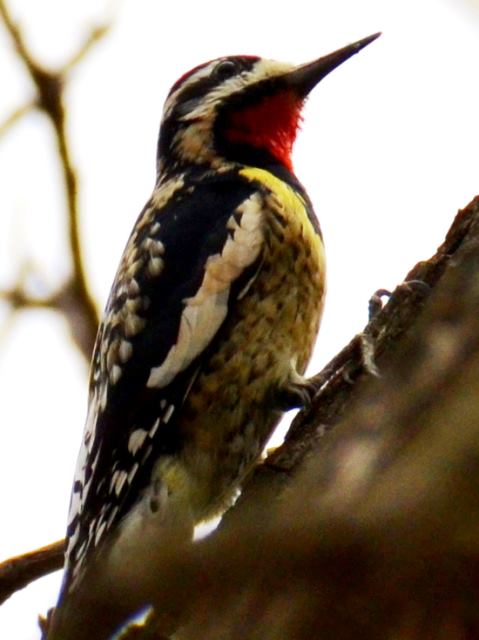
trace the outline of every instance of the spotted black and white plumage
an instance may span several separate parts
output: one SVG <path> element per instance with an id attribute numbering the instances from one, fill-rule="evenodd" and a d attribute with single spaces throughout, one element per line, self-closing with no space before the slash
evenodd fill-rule
<path id="1" fill-rule="evenodd" d="M 87 552 L 95 547 L 113 524 L 121 519 L 138 498 L 138 493 L 130 491 L 132 484 L 141 489 L 149 482 L 153 465 L 160 454 L 174 454 L 181 445 L 181 434 L 174 428 L 166 428 L 182 405 L 186 393 L 198 369 L 198 358 L 211 342 L 227 315 L 229 297 L 234 298 L 250 281 L 259 264 L 262 239 L 260 229 L 243 227 L 249 220 L 244 207 L 256 190 L 247 182 L 239 186 L 236 171 L 205 177 L 201 172 L 196 176 L 190 174 L 186 185 L 181 175 L 168 181 L 158 189 L 142 213 L 128 244 L 107 305 L 96 343 L 91 376 L 89 412 L 72 496 L 68 554 L 72 567 L 78 566 Z M 214 265 L 223 270 L 221 254 L 239 233 L 244 235 L 244 249 L 231 268 L 235 271 L 211 293 L 205 276 Z M 194 194 L 196 206 L 191 208 L 191 199 Z M 162 202 L 163 189 L 169 196 Z M 198 242 L 198 238 L 207 238 L 207 242 Z"/>
<path id="2" fill-rule="evenodd" d="M 102 555 L 105 571 L 114 571 L 134 549 L 137 542 L 148 544 L 147 530 L 160 540 L 168 528 L 188 536 L 194 524 L 223 509 L 250 467 L 257 459 L 286 406 L 298 405 L 305 395 L 303 375 L 315 341 L 324 301 L 325 265 L 321 233 L 308 196 L 293 173 L 290 154 L 299 123 L 301 108 L 309 91 L 326 74 L 373 40 L 375 35 L 301 67 L 248 56 L 224 58 L 201 65 L 182 77 L 172 88 L 165 104 L 158 146 L 158 178 L 153 194 L 136 222 L 120 264 L 97 337 L 91 369 L 88 416 L 71 499 L 65 574 L 58 610 L 78 584 L 91 559 Z M 58 629 L 60 616 L 55 615 L 53 629 Z"/>

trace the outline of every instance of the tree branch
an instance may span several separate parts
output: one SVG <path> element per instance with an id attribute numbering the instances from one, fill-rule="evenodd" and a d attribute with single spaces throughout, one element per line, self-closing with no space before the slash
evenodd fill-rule
<path id="1" fill-rule="evenodd" d="M 363 367 L 360 336 L 355 336 L 347 346 L 314 378 L 319 390 L 311 407 L 300 412 L 293 422 L 283 445 L 270 454 L 262 464 L 257 466 L 235 506 L 225 514 L 219 530 L 223 533 L 233 530 L 246 520 L 256 504 L 261 504 L 266 493 L 269 501 L 272 496 L 279 495 L 290 482 L 293 476 L 306 460 L 320 453 L 325 435 L 334 428 L 354 398 L 360 395 L 360 385 L 364 385 L 371 377 Z M 396 349 L 397 341 L 401 339 L 410 331 L 420 315 L 424 305 L 449 265 L 455 260 L 458 250 L 469 241 L 472 226 L 479 222 L 479 197 L 458 214 L 444 242 L 429 260 L 419 263 L 407 274 L 405 284 L 399 285 L 387 304 L 369 323 L 363 333 L 375 337 L 376 360 L 381 367 L 383 361 Z M 61 559 L 54 549 L 52 565 L 45 565 L 45 573 L 61 568 Z M 20 566 L 23 561 L 29 564 L 29 558 L 34 557 L 36 551 L 12 560 Z M 12 592 L 21 587 L 10 581 L 8 585 Z M 5 593 L 6 586 L 2 584 L 2 577 L 0 573 L 0 593 Z M 418 281 L 426 283 L 426 287 L 416 285 Z"/>
<path id="2" fill-rule="evenodd" d="M 82 253 L 79 229 L 78 192 L 78 182 L 69 145 L 66 127 L 66 115 L 64 105 L 64 85 L 69 73 L 85 56 L 94 44 L 98 42 L 107 32 L 107 27 L 103 25 L 93 29 L 74 55 L 61 69 L 53 71 L 45 68 L 36 60 L 29 50 L 19 26 L 15 24 L 4 0 L 0 0 L 0 15 L 17 51 L 18 56 L 24 64 L 34 85 L 37 94 L 34 101 L 14 111 L 4 124 L 1 131 L 5 131 L 34 105 L 43 112 L 52 125 L 56 140 L 61 167 L 67 204 L 68 220 L 68 234 L 71 262 L 71 276 L 61 289 L 61 295 L 52 295 L 44 300 L 52 303 L 51 307 L 65 314 L 70 326 L 74 342 L 89 362 L 99 321 L 97 309 L 89 291 Z M 24 297 L 25 306 L 38 306 L 38 302 Z M 54 305 L 57 300 L 64 302 L 66 298 L 67 293 L 68 304 Z M 9 297 L 4 295 L 4 299 L 9 300 Z"/>
<path id="3" fill-rule="evenodd" d="M 296 420 L 284 445 L 254 475 L 238 506 L 229 513 L 229 523 L 220 531 L 187 551 L 149 553 L 142 573 L 118 596 L 115 614 L 115 588 L 108 594 L 110 610 L 94 617 L 110 624 L 143 602 L 153 603 L 156 610 L 177 620 L 183 640 L 193 640 L 200 635 L 209 640 L 234 640 L 246 637 L 267 640 L 278 638 L 396 639 L 479 637 L 477 570 L 478 566 L 479 492 L 476 480 L 479 455 L 479 287 L 479 197 L 457 217 L 444 243 L 429 261 L 417 264 L 407 278 L 426 282 L 430 287 L 401 287 L 382 311 L 366 328 L 376 339 L 376 359 L 382 377 L 377 378 L 364 371 L 356 341 L 328 368 L 325 382 L 312 408 Z"/>
<path id="4" fill-rule="evenodd" d="M 417 265 L 408 275 L 414 285 L 400 286 L 386 306 L 366 327 L 364 335 L 374 336 L 380 379 L 364 370 L 361 346 L 363 338 L 356 338 L 320 375 L 321 388 L 311 408 L 296 419 L 283 446 L 258 467 L 237 504 L 226 515 L 223 526 L 206 540 L 186 548 L 169 548 L 161 541 L 146 543 L 144 563 L 136 557 L 134 568 L 125 563 L 123 579 L 114 579 L 94 566 L 85 582 L 89 590 L 75 594 L 73 610 L 82 610 L 82 618 L 69 617 L 68 639 L 81 640 L 94 623 L 97 640 L 107 639 L 120 622 L 149 602 L 162 615 L 145 630 L 135 629 L 133 638 L 160 638 L 180 625 L 182 640 L 195 640 L 199 632 L 210 640 L 249 638 L 396 638 L 404 625 L 409 631 L 404 638 L 424 638 L 423 629 L 451 628 L 452 639 L 469 623 L 479 632 L 478 614 L 466 616 L 462 610 L 431 617 L 437 598 L 464 607 L 477 588 L 467 575 L 461 580 L 462 592 L 455 591 L 462 572 L 476 561 L 476 528 L 479 517 L 477 484 L 470 481 L 470 452 L 477 449 L 479 410 L 476 399 L 479 388 L 479 297 L 479 197 L 459 213 L 443 245 L 429 261 Z M 410 590 L 417 587 L 419 600 L 408 598 Z M 221 599 L 221 611 L 214 605 Z"/>
<path id="5" fill-rule="evenodd" d="M 135 631 L 135 638 L 158 638 L 180 624 L 182 640 L 200 637 L 215 640 L 295 638 L 405 638 L 442 637 L 450 639 L 479 636 L 477 567 L 479 515 L 479 496 L 476 479 L 479 456 L 479 313 L 479 201 L 477 197 L 456 219 L 443 244 L 432 258 L 415 266 L 378 314 L 313 380 L 318 390 L 311 407 L 297 415 L 283 444 L 255 469 L 235 506 L 226 514 L 218 531 L 205 540 L 185 548 L 145 545 L 145 562 L 124 569 L 126 578 L 109 585 L 101 573 L 89 584 L 89 593 L 79 591 L 76 605 L 83 615 L 74 617 L 68 640 L 90 639 L 93 628 L 97 639 L 108 638 L 114 629 L 145 603 L 153 603 L 160 615 L 155 627 Z M 97 313 L 87 285 L 78 224 L 78 182 L 68 142 L 63 87 L 69 73 L 104 34 L 106 27 L 95 28 L 61 70 L 47 70 L 33 58 L 4 1 L 0 0 L 0 14 L 36 89 L 35 100 L 14 110 L 0 128 L 1 136 L 34 107 L 40 109 L 53 125 L 67 202 L 71 275 L 59 290 L 44 297 L 32 297 L 21 280 L 2 295 L 14 309 L 32 306 L 53 308 L 65 315 L 80 351 L 89 359 L 98 323 Z M 0 602 L 35 579 L 62 566 L 64 541 L 0 563 Z M 379 380 L 370 373 L 376 366 L 380 374 Z"/>
<path id="6" fill-rule="evenodd" d="M 26 586 L 31 582 L 45 575 L 61 568 L 63 564 L 64 540 L 62 540 L 28 553 L 13 558 L 0 563 L 0 604 L 10 597 L 14 592 Z"/>
<path id="7" fill-rule="evenodd" d="M 16 123 L 20 121 L 22 117 L 26 115 L 36 108 L 36 104 L 35 101 L 30 101 L 19 107 L 13 110 L 10 114 L 0 125 L 0 137 L 6 134 Z"/>
<path id="8" fill-rule="evenodd" d="M 221 526 L 229 526 L 229 520 L 235 523 L 244 517 L 243 504 L 248 511 L 256 495 L 263 497 L 263 492 L 278 493 L 289 483 L 291 476 L 310 454 L 318 455 L 323 445 L 323 438 L 340 420 L 355 397 L 361 394 L 365 384 L 371 379 L 371 375 L 364 366 L 361 345 L 364 336 L 373 340 L 375 359 L 381 373 L 383 360 L 388 358 L 397 349 L 397 345 L 412 328 L 421 314 L 424 306 L 447 268 L 455 259 L 457 252 L 468 240 L 473 226 L 479 218 L 479 196 L 463 210 L 458 213 L 443 243 L 432 257 L 415 265 L 407 275 L 404 282 L 397 287 L 382 310 L 373 317 L 362 333 L 354 337 L 346 347 L 318 374 L 312 378 L 319 390 L 310 407 L 298 413 L 286 435 L 284 443 L 268 456 L 262 465 L 257 466 L 243 489 L 235 508 L 226 513 Z"/>

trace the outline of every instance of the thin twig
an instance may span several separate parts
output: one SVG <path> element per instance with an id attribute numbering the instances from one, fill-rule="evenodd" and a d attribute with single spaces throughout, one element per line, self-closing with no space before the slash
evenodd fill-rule
<path id="1" fill-rule="evenodd" d="M 0 125 L 0 137 L 6 134 L 16 123 L 20 121 L 23 116 L 31 112 L 37 106 L 35 101 L 30 101 L 19 107 L 13 110 L 10 114 Z"/>
<path id="2" fill-rule="evenodd" d="M 56 139 L 57 148 L 60 159 L 68 211 L 68 236 L 72 266 L 72 274 L 68 282 L 61 290 L 71 292 L 75 299 L 75 314 L 66 315 L 70 323 L 74 339 L 84 356 L 89 360 L 95 339 L 99 319 L 97 309 L 89 290 L 83 258 L 79 228 L 78 182 L 69 145 L 66 127 L 66 115 L 64 105 L 64 85 L 68 74 L 72 69 L 106 33 L 108 27 L 104 25 L 94 28 L 70 60 L 60 69 L 55 71 L 47 69 L 36 60 L 29 50 L 20 28 L 14 21 L 4 0 L 0 0 L 0 15 L 12 40 L 18 55 L 24 64 L 37 91 L 37 100 L 28 106 L 28 110 L 34 105 L 45 114 L 52 124 Z M 7 122 L 8 126 L 26 112 L 25 105 L 12 114 Z M 80 314 L 83 325 L 79 341 L 78 318 L 76 314 Z M 25 299 L 27 306 L 39 306 Z M 57 307 L 61 312 L 65 310 Z"/>
<path id="3" fill-rule="evenodd" d="M 83 42 L 67 63 L 62 68 L 63 75 L 67 75 L 71 70 L 81 62 L 93 46 L 97 44 L 107 33 L 109 28 L 108 24 L 94 26 Z"/>

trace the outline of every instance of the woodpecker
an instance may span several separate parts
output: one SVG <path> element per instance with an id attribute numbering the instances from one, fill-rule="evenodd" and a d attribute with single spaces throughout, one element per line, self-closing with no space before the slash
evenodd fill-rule
<path id="1" fill-rule="evenodd" d="M 251 56 L 223 57 L 195 67 L 173 84 L 165 103 L 158 144 L 156 185 L 130 236 L 108 300 L 95 345 L 90 376 L 88 413 L 71 499 L 64 578 L 58 608 L 77 587 L 91 559 L 102 556 L 106 570 L 113 571 L 151 536 L 161 537 L 174 530 L 175 535 L 190 536 L 194 525 L 219 513 L 229 504 L 244 477 L 258 458 L 284 411 L 304 404 L 311 392 L 303 376 L 316 339 L 325 296 L 325 260 L 321 231 L 309 197 L 293 171 L 291 155 L 306 98 L 315 85 L 331 71 L 377 38 L 377 33 L 309 63 L 297 66 Z"/>

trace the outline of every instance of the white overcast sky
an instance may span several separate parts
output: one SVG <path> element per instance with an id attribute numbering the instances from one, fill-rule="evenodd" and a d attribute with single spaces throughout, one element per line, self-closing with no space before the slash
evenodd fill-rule
<path id="1" fill-rule="evenodd" d="M 10 0 L 11 9 L 24 27 L 34 51 L 48 65 L 65 61 L 90 26 L 114 14 L 113 30 L 73 75 L 68 91 L 69 121 L 73 152 L 81 183 L 81 227 L 93 292 L 102 307 L 129 231 L 153 185 L 157 129 L 166 92 L 179 75 L 199 63 L 221 55 L 243 53 L 303 63 L 381 29 L 383 36 L 328 77 L 315 90 L 306 107 L 304 124 L 295 151 L 296 173 L 310 193 L 323 228 L 329 265 L 329 297 L 313 369 L 317 370 L 367 322 L 367 298 L 379 287 L 394 288 L 414 263 L 429 256 L 441 241 L 456 211 L 479 192 L 479 5 L 467 0 L 245 0 L 241 2 L 125 0 L 119 4 L 90 0 Z M 63 537 L 72 475 L 86 411 L 86 366 L 70 346 L 64 322 L 52 313 L 23 313 L 11 324 L 0 306 L 0 506 L 0 560 Z M 41 275 L 31 286 L 47 291 L 65 276 L 63 198 L 49 129 L 38 114 L 25 119 L 0 140 L 0 288 L 12 284 L 21 262 L 29 259 Z M 35 616 L 53 604 L 60 578 L 59 573 L 18 594 L 0 609 L 0 638 L 31 640 L 39 637 Z M 30 83 L 12 53 L 7 36 L 0 29 L 0 122 L 31 95 Z"/>

